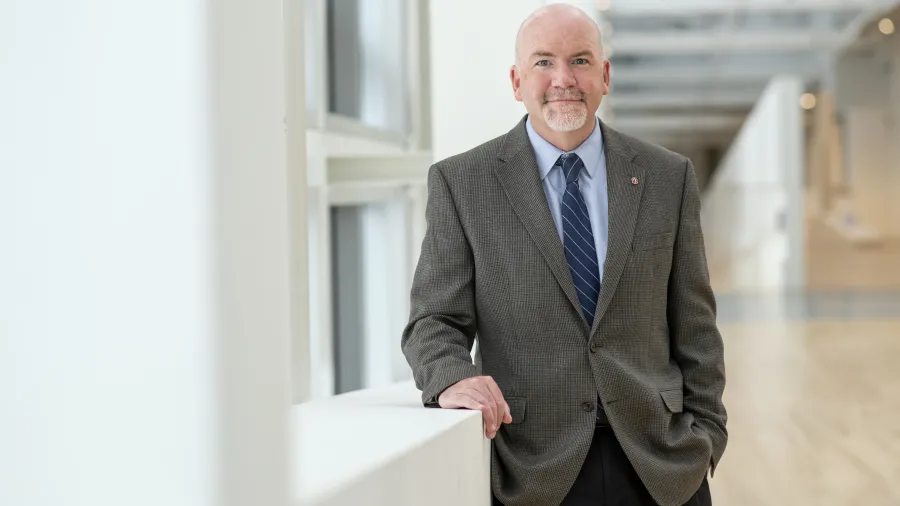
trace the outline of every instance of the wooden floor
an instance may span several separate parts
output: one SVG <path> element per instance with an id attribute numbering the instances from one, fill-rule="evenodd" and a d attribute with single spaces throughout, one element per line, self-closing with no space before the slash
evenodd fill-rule
<path id="1" fill-rule="evenodd" d="M 850 244 L 820 223 L 811 219 L 808 224 L 806 263 L 806 285 L 808 289 L 816 291 L 833 290 L 900 290 L 900 238 L 886 239 L 878 244 L 868 245 Z"/>
<path id="2" fill-rule="evenodd" d="M 850 244 L 819 224 L 809 223 L 806 260 L 806 293 L 729 293 L 727 288 L 718 290 L 719 322 L 726 346 L 726 407 L 728 411 L 729 444 L 715 476 L 710 482 L 714 506 L 900 506 L 900 240 L 867 247 Z M 712 271 L 714 284 L 725 286 L 725 282 Z"/>
<path id="3" fill-rule="evenodd" d="M 900 506 L 900 305 L 897 312 L 886 306 L 887 318 L 829 320 L 826 315 L 806 321 L 801 318 L 748 319 L 720 325 L 726 345 L 727 386 L 724 400 L 729 413 L 729 444 L 711 485 L 715 506 Z"/>

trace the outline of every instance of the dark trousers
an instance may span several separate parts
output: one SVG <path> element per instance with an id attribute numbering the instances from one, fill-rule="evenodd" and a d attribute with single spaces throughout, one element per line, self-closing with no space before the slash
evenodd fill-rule
<path id="1" fill-rule="evenodd" d="M 613 432 L 608 426 L 598 426 L 595 432 L 592 444 L 585 462 L 573 486 L 561 506 L 601 505 L 606 506 L 657 506 L 630 463 Z M 711 506 L 711 499 L 708 482 L 704 479 L 700 488 L 685 506 Z"/>
<path id="2" fill-rule="evenodd" d="M 592 444 L 584 464 L 576 480 L 561 506 L 657 506 L 630 463 L 610 427 L 601 425 L 596 428 Z M 708 482 L 704 479 L 699 490 L 684 506 L 712 506 L 711 497 Z M 493 506 L 500 506 L 499 502 L 494 497 Z"/>

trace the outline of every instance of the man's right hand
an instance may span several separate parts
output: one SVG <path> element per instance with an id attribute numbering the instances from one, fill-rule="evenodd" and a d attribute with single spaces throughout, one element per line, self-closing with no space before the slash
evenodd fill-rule
<path id="1" fill-rule="evenodd" d="M 480 376 L 466 379 L 459 382 L 446 389 L 438 398 L 440 407 L 449 409 L 458 408 L 477 410 L 482 411 L 486 437 L 493 439 L 499 429 L 501 423 L 511 423 L 512 419 L 509 407 L 495 381 L 489 376 Z"/>

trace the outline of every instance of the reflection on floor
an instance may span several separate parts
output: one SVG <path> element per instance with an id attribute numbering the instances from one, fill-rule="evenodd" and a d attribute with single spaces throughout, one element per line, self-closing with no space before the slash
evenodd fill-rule
<path id="1" fill-rule="evenodd" d="M 900 290 L 900 239 L 888 239 L 878 244 L 870 245 L 851 244 L 820 223 L 811 220 L 808 227 L 806 284 L 808 289 L 816 291 L 831 290 Z"/>
<path id="2" fill-rule="evenodd" d="M 726 454 L 711 484 L 715 506 L 900 506 L 900 292 L 864 294 L 824 294 L 778 298 L 762 297 L 720 296 L 720 323 L 726 346 L 726 369 L 728 377 L 725 400 L 729 413 L 729 443 Z"/>

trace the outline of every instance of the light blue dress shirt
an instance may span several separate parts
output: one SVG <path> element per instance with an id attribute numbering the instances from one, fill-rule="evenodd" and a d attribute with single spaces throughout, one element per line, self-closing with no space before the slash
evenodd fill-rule
<path id="1" fill-rule="evenodd" d="M 579 187 L 587 206 L 597 253 L 601 285 L 603 281 L 603 273 L 608 247 L 608 195 L 606 159 L 599 119 L 595 118 L 595 126 L 593 132 L 583 143 L 570 153 L 576 153 L 586 166 L 579 176 Z M 556 147 L 540 136 L 534 129 L 529 116 L 526 122 L 526 129 L 535 155 L 548 204 L 562 244 L 563 236 L 561 207 L 566 185 L 562 168 L 554 165 L 560 156 L 565 152 Z"/>

